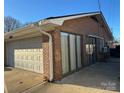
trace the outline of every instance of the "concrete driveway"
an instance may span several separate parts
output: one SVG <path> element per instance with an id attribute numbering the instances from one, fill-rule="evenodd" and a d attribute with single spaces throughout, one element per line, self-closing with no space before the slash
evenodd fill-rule
<path id="1" fill-rule="evenodd" d="M 32 72 L 20 69 L 12 68 L 8 67 L 4 69 L 6 70 L 4 72 L 5 80 L 8 90 L 9 93 L 20 93 L 35 86 L 36 85 L 46 82 L 44 76 L 41 74 L 39 74 Z"/>
<path id="2" fill-rule="evenodd" d="M 23 92 L 26 93 L 119 93 L 120 84 L 119 80 L 120 64 L 119 59 L 116 59 L 116 62 L 115 59 L 111 59 L 106 63 L 97 63 L 88 67 L 83 68 L 83 69 L 78 72 L 74 73 L 73 74 L 68 76 L 64 78 L 60 81 L 58 81 L 55 83 L 46 83 L 46 84 L 35 87 L 28 91 Z"/>
<path id="3" fill-rule="evenodd" d="M 33 88 L 28 91 L 23 92 L 26 93 L 118 93 L 120 92 L 112 91 L 104 90 L 100 89 L 87 87 L 75 85 L 73 84 L 60 84 L 50 83 L 46 83 L 46 84 L 38 86 L 38 87 Z"/>
<path id="4" fill-rule="evenodd" d="M 65 84 L 69 84 L 82 86 L 87 87 L 100 89 L 109 90 L 116 91 L 120 91 L 120 81 L 119 79 L 120 75 L 119 71 L 120 73 L 120 63 L 118 58 L 118 60 L 116 59 L 118 61 L 113 60 L 112 62 L 112 60 L 107 62 L 108 63 L 100 63 L 100 62 L 85 68 L 81 70 L 80 71 L 73 74 L 67 77 L 66 77 L 60 81 L 56 83 Z"/>

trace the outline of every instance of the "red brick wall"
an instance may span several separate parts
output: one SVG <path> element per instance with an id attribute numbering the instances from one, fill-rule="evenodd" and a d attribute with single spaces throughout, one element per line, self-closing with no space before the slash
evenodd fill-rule
<path id="1" fill-rule="evenodd" d="M 87 55 L 85 49 L 86 51 L 85 47 L 87 34 L 88 35 L 93 35 L 102 37 L 106 40 L 105 41 L 111 40 L 111 38 L 109 32 L 106 27 L 102 24 L 98 23 L 89 17 L 85 17 L 83 18 L 79 18 L 65 21 L 61 28 L 62 31 L 68 32 L 72 33 L 81 34 L 84 36 L 83 39 L 83 43 L 84 49 L 83 47 L 84 53 L 83 51 L 84 55 L 83 53 L 84 57 L 84 64 L 87 65 L 88 63 Z M 97 40 L 97 61 L 102 61 L 99 59 L 103 59 L 103 54 L 100 53 L 99 44 L 100 44 L 98 38 Z"/>
<path id="2" fill-rule="evenodd" d="M 54 80 L 60 80 L 62 77 L 62 72 L 61 74 L 62 70 L 62 66 L 60 65 L 62 65 L 61 60 L 61 46 L 60 35 L 60 31 L 49 31 L 51 32 L 47 32 L 50 33 L 52 35 L 53 43 L 53 68 Z M 44 70 L 44 74 L 46 77 L 47 78 L 51 77 L 50 76 L 50 69 L 49 54 L 49 41 L 48 43 L 49 39 L 47 36 L 43 36 L 43 45 L 42 43 L 43 51 L 43 56 Z"/>
<path id="3" fill-rule="evenodd" d="M 44 75 L 47 79 L 48 80 L 50 76 L 50 68 L 49 55 L 49 37 L 48 36 L 44 36 L 43 34 L 43 41 L 42 45 L 43 51 L 43 63 Z"/>
<path id="4" fill-rule="evenodd" d="M 53 58 L 54 66 L 53 64 L 54 70 L 54 80 L 60 80 L 62 77 L 62 65 L 61 61 L 62 63 L 61 54 L 61 37 L 60 32 L 62 31 L 72 33 L 78 34 L 82 35 L 81 42 L 82 40 L 81 46 L 82 44 L 82 50 L 81 50 L 83 54 L 82 55 L 83 65 L 88 65 L 88 61 L 87 57 L 85 43 L 86 45 L 87 40 L 86 40 L 88 35 L 91 35 L 100 36 L 104 38 L 104 36 L 107 40 L 108 38 L 108 36 L 105 30 L 107 30 L 103 27 L 102 29 L 98 27 L 102 25 L 100 25 L 95 21 L 89 17 L 83 17 L 85 18 L 81 18 L 69 20 L 65 21 L 63 25 L 58 29 L 56 31 L 52 31 L 51 34 L 53 38 Z M 46 73 L 45 74 L 48 78 L 49 76 L 49 65 L 48 54 L 49 56 L 48 49 L 49 51 L 48 46 L 48 42 L 43 42 L 44 54 L 44 62 L 45 60 L 44 68 Z M 100 56 L 99 50 L 97 50 L 97 51 L 97 55 L 98 59 L 103 56 Z M 97 47 L 99 47 L 99 43 L 97 43 Z"/>
<path id="5" fill-rule="evenodd" d="M 53 43 L 54 57 L 54 80 L 60 80 L 62 77 L 62 64 L 61 61 L 62 63 L 61 58 L 61 42 L 60 37 L 61 39 L 60 33 L 57 29 L 55 32 L 54 30 L 53 39 Z"/>
<path id="6" fill-rule="evenodd" d="M 98 24 L 92 19 L 88 17 L 84 17 L 86 18 L 81 18 L 69 20 L 65 21 L 61 29 L 63 31 L 74 33 L 86 35 L 84 34 L 90 34 L 97 35 L 98 33 Z"/>
<path id="7" fill-rule="evenodd" d="M 73 33 L 79 34 L 83 35 L 83 55 L 84 55 L 83 59 L 84 65 L 88 65 L 89 63 L 89 59 L 87 58 L 86 49 L 86 45 L 85 47 L 87 40 L 87 36 L 89 35 L 93 35 L 97 36 L 102 33 L 99 32 L 99 28 L 97 27 L 99 27 L 98 23 L 89 17 L 83 17 L 85 18 L 81 18 L 69 20 L 65 21 L 62 27 L 61 28 L 62 31 Z M 97 52 L 99 52 L 98 49 Z"/>
<path id="8" fill-rule="evenodd" d="M 6 42 L 4 42 L 4 63 L 5 67 L 7 64 L 7 60 L 6 49 Z"/>

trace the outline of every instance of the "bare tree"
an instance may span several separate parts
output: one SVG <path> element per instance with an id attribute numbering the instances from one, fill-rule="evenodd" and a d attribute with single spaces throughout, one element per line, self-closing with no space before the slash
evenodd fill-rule
<path id="1" fill-rule="evenodd" d="M 5 17 L 4 18 L 4 31 L 7 32 L 8 32 L 20 27 L 21 25 L 20 21 L 19 21 L 16 19 L 9 16 Z"/>

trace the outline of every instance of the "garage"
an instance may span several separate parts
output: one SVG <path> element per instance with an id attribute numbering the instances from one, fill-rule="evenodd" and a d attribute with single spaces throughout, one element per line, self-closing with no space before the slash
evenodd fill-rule
<path id="1" fill-rule="evenodd" d="M 7 61 L 7 65 L 10 66 L 18 68 L 27 70 L 39 73 L 43 73 L 43 55 L 42 42 L 42 38 L 40 37 L 32 37 L 28 38 L 22 39 L 12 41 L 8 41 L 6 44 L 7 48 L 6 46 Z"/>

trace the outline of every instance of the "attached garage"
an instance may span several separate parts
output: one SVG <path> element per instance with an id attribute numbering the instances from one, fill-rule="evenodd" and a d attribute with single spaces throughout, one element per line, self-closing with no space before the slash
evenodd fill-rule
<path id="1" fill-rule="evenodd" d="M 42 42 L 42 38 L 40 37 L 35 37 L 31 38 L 23 39 L 11 41 L 6 43 L 7 48 L 6 46 L 7 61 L 7 65 L 10 66 L 23 69 L 36 72 L 39 73 L 43 73 L 43 55 Z"/>
<path id="2" fill-rule="evenodd" d="M 17 29 L 16 31 L 12 31 L 5 33 L 5 56 L 5 64 L 9 65 L 10 66 L 27 70 L 32 71 L 39 73 L 42 73 L 46 76 L 44 77 L 50 80 L 50 81 L 55 80 L 59 80 L 63 77 L 70 73 L 77 71 L 85 66 L 87 66 L 94 63 L 100 59 L 104 58 L 103 52 L 100 50 L 107 46 L 104 44 L 108 42 L 103 42 L 103 44 L 99 44 L 99 39 L 101 39 L 102 41 L 111 41 L 113 37 L 106 23 L 102 14 L 98 12 L 95 13 L 88 13 L 71 15 L 56 17 L 51 17 L 35 23 L 23 28 Z M 104 31 L 100 31 L 101 25 L 103 29 L 104 27 Z M 105 38 L 109 36 L 111 40 L 107 39 Z M 38 27 L 38 29 L 35 28 Z"/>

